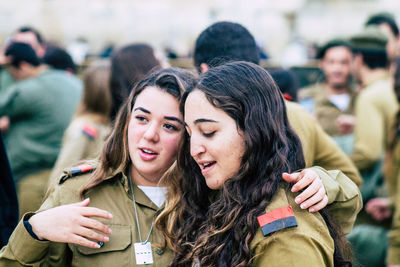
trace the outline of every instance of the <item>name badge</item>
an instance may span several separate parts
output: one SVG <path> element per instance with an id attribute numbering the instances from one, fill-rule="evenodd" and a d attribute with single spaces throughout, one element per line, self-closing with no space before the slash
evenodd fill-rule
<path id="1" fill-rule="evenodd" d="M 153 264 L 153 260 L 151 244 L 150 242 L 146 242 L 145 244 L 141 243 L 134 243 L 135 256 L 136 260 L 136 264 L 139 265 Z"/>

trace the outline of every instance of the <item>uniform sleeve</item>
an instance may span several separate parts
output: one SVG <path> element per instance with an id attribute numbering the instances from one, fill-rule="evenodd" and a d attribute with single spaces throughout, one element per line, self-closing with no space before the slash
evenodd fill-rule
<path id="1" fill-rule="evenodd" d="M 312 169 L 317 172 L 323 183 L 328 197 L 328 204 L 327 208 L 329 212 L 335 220 L 341 227 L 344 233 L 347 234 L 351 231 L 357 216 L 363 205 L 360 191 L 356 184 L 340 171 L 337 170 L 327 171 L 319 167 L 313 167 Z"/>
<path id="2" fill-rule="evenodd" d="M 252 266 L 261 267 L 267 266 L 272 267 L 278 267 L 285 266 L 298 267 L 321 266 L 333 266 L 333 251 L 324 245 L 321 241 L 305 235 L 299 232 L 290 235 L 282 234 L 284 235 L 278 234 L 276 236 L 267 238 L 264 242 L 260 242 L 255 249 L 256 258 Z"/>
<path id="3" fill-rule="evenodd" d="M 361 94 L 356 102 L 355 111 L 356 117 L 355 136 L 354 151 L 351 157 L 356 166 L 360 170 L 370 167 L 374 163 L 382 156 L 384 149 L 384 128 L 385 130 L 384 121 L 382 115 L 372 101 L 369 100 L 368 95 Z"/>
<path id="4" fill-rule="evenodd" d="M 66 266 L 66 253 L 67 245 L 62 243 L 58 243 L 46 241 L 40 241 L 33 238 L 26 229 L 23 223 L 23 219 L 28 220 L 35 213 L 27 213 L 21 220 L 12 234 L 7 245 L 2 248 L 0 252 L 0 267 L 24 266 L 40 265 L 46 263 L 47 263 L 51 266 Z M 58 190 L 55 190 L 44 202 L 38 212 L 54 207 L 59 205 Z"/>
<path id="5" fill-rule="evenodd" d="M 349 178 L 359 187 L 361 187 L 362 181 L 361 177 L 357 169 L 354 165 L 351 160 L 335 143 L 322 129 L 319 125 L 315 124 L 315 133 L 314 137 L 315 143 L 315 156 L 313 165 L 322 167 L 327 170 L 339 170 L 345 174 Z"/>

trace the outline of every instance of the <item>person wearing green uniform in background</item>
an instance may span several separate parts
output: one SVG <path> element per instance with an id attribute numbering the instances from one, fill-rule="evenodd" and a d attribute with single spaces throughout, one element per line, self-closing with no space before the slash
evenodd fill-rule
<path id="1" fill-rule="evenodd" d="M 399 140 L 400 122 L 400 108 L 397 112 L 394 125 L 390 133 L 389 142 L 389 146 L 386 154 L 385 161 L 384 175 L 385 181 L 389 190 L 389 197 L 387 200 L 387 205 L 376 208 L 371 208 L 371 214 L 379 220 L 392 216 L 392 225 L 388 235 L 389 239 L 388 252 L 387 250 L 386 261 L 389 267 L 396 267 L 400 266 L 400 181 L 400 144 Z M 393 87 L 396 97 L 398 103 L 400 103 L 400 57 L 394 58 L 394 82 Z"/>
<path id="2" fill-rule="evenodd" d="M 101 151 L 105 141 L 110 132 L 111 95 L 109 84 L 110 72 L 110 65 L 108 61 L 100 61 L 98 62 L 93 62 L 85 71 L 83 75 L 84 89 L 82 100 L 72 121 L 64 134 L 63 139 L 62 147 L 51 173 L 49 180 L 49 187 L 56 185 L 65 168 L 78 165 L 84 160 L 88 160 L 97 158 Z"/>
<path id="3" fill-rule="evenodd" d="M 320 48 L 317 56 L 320 60 L 320 67 L 324 74 L 325 79 L 322 83 L 318 83 L 307 87 L 300 90 L 298 94 L 299 98 L 299 103 L 316 118 L 326 133 L 332 137 L 343 151 L 347 154 L 351 154 L 354 140 L 353 130 L 355 121 L 354 116 L 354 105 L 356 97 L 356 85 L 351 79 L 351 74 L 352 52 L 348 40 L 336 38 L 329 41 Z"/>
<path id="4" fill-rule="evenodd" d="M 7 48 L 5 54 L 9 60 L 7 68 L 17 82 L 0 92 L 0 117 L 8 123 L 2 125 L 7 153 L 17 186 L 21 213 L 31 210 L 30 205 L 36 203 L 35 209 L 40 206 L 47 184 L 47 178 L 60 150 L 61 142 L 64 132 L 70 122 L 80 100 L 82 91 L 82 84 L 79 79 L 63 71 L 51 70 L 41 64 L 31 46 L 25 43 L 11 43 Z"/>
<path id="5" fill-rule="evenodd" d="M 387 195 L 383 186 L 382 169 L 382 159 L 388 143 L 389 133 L 394 121 L 394 116 L 398 106 L 393 92 L 388 69 L 389 62 L 386 51 L 387 37 L 378 27 L 370 26 L 349 38 L 354 52 L 353 67 L 354 76 L 361 86 L 361 90 L 358 96 L 355 107 L 356 124 L 354 132 L 355 136 L 354 150 L 351 158 L 360 171 L 363 178 L 363 186 L 360 188 L 365 206 L 380 205 L 380 198 Z M 355 256 L 361 264 L 368 264 L 368 266 L 380 266 L 384 265 L 387 243 L 387 230 L 382 227 L 384 223 L 375 221 L 366 213 L 362 210 L 357 221 L 357 225 L 348 237 L 355 251 Z"/>

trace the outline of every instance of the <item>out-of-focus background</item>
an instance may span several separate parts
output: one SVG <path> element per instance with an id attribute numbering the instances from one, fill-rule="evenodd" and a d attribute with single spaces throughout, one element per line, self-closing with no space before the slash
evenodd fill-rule
<path id="1" fill-rule="evenodd" d="M 47 39 L 72 50 L 76 44 L 87 42 L 88 54 L 99 54 L 105 51 L 107 47 L 141 41 L 148 43 L 160 51 L 168 51 L 180 57 L 185 57 L 191 54 L 195 39 L 202 30 L 215 21 L 224 20 L 234 21 L 242 24 L 252 32 L 265 53 L 273 62 L 291 65 L 287 58 L 290 52 L 286 52 L 289 46 L 300 51 L 292 61 L 302 64 L 305 56 L 311 58 L 314 52 L 313 45 L 321 43 L 334 36 L 346 36 L 358 31 L 362 26 L 368 15 L 381 10 L 388 10 L 395 15 L 400 14 L 400 1 L 394 0 L 249 0 L 204 0 L 200 1 L 186 0 L 72 0 L 15 0 L 15 1 L 0 1 L 0 41 L 4 42 L 12 31 L 23 25 L 32 25 L 45 35 Z"/>

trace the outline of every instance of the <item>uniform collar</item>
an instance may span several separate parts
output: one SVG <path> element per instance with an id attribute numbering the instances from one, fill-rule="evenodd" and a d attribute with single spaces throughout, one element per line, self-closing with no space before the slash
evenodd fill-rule
<path id="1" fill-rule="evenodd" d="M 113 171 L 108 175 L 105 177 L 104 181 L 109 180 L 114 178 L 119 180 L 128 196 L 132 199 L 132 196 L 130 191 L 129 180 L 129 176 L 125 173 L 129 173 L 129 168 L 123 168 L 123 166 L 120 166 L 117 170 Z M 133 182 L 133 187 L 135 198 L 137 204 L 142 205 L 157 211 L 158 210 L 163 208 L 163 205 L 159 208 L 153 203 L 137 185 Z M 128 171 L 123 171 L 125 170 L 123 169 L 128 170 Z"/>
<path id="2" fill-rule="evenodd" d="M 377 77 L 373 80 L 363 86 L 363 89 L 370 87 L 374 84 L 378 82 L 390 79 L 390 74 L 387 72 L 386 72 L 381 75 Z"/>

